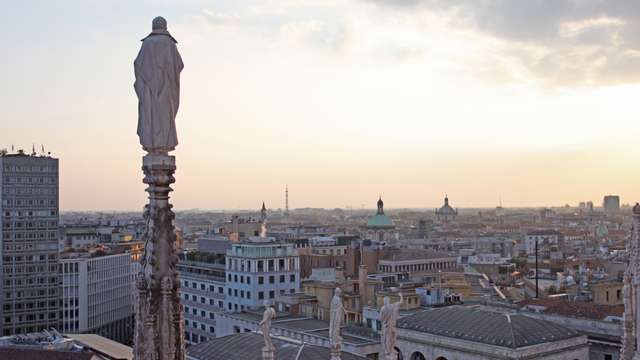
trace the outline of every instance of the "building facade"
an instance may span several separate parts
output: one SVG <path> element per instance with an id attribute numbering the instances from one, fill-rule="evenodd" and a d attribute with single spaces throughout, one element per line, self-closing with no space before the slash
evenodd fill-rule
<path id="1" fill-rule="evenodd" d="M 527 233 L 525 240 L 525 247 L 527 255 L 535 255 L 536 249 L 536 243 L 538 243 L 539 251 L 542 251 L 542 248 L 548 248 L 551 246 L 559 246 L 561 239 L 562 234 L 555 230 L 539 230 L 537 231 L 532 231 Z"/>
<path id="2" fill-rule="evenodd" d="M 216 337 L 216 326 L 217 316 L 224 311 L 225 291 L 225 266 L 215 261 L 208 261 L 204 257 L 196 261 L 181 259 L 177 266 L 182 284 L 180 291 L 184 308 L 185 334 L 185 341 L 189 344 L 204 342 Z"/>
<path id="3" fill-rule="evenodd" d="M 0 333 L 5 336 L 9 335 L 29 333 L 51 328 L 59 325 L 58 231 L 59 216 L 58 191 L 58 159 L 47 156 L 28 155 L 21 151 L 16 154 L 0 154 L 0 202 L 1 206 L 0 259 L 0 302 L 3 318 L 0 324 Z"/>
<path id="4" fill-rule="evenodd" d="M 413 360 L 446 360 L 463 359 L 467 360 L 510 359 L 585 360 L 589 360 L 589 346 L 586 335 L 552 322 L 531 318 L 523 315 L 503 313 L 480 309 L 466 308 L 459 306 L 451 306 L 421 312 L 398 320 L 398 336 L 397 349 L 402 359 Z"/>
<path id="5" fill-rule="evenodd" d="M 62 303 L 61 311 L 62 325 L 61 330 L 67 333 L 94 333 L 122 343 L 131 343 L 133 334 L 133 313 L 134 277 L 131 254 L 127 253 L 92 257 L 61 258 L 60 262 Z"/>
<path id="6" fill-rule="evenodd" d="M 613 215 L 617 214 L 620 210 L 620 197 L 617 195 L 606 195 L 603 199 L 603 209 L 606 215 Z"/>
<path id="7" fill-rule="evenodd" d="M 225 310 L 229 312 L 235 312 L 244 310 L 262 308 L 265 299 L 273 303 L 278 295 L 293 294 L 300 288 L 300 260 L 296 250 L 294 244 L 265 241 L 255 241 L 233 244 L 226 257 L 226 285 Z"/>

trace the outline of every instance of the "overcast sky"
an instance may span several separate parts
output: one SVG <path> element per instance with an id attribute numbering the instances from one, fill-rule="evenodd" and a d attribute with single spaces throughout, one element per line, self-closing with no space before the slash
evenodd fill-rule
<path id="1" fill-rule="evenodd" d="M 133 61 L 155 15 L 165 16 L 184 60 L 181 105 L 178 115 L 177 181 L 173 198 L 176 209 L 203 208 L 258 208 L 264 200 L 271 209 L 284 206 L 284 186 L 289 183 L 291 207 L 374 207 L 379 193 L 388 207 L 436 207 L 447 193 L 454 207 L 495 206 L 501 196 L 504 206 L 564 205 L 592 199 L 598 205 L 606 193 L 620 194 L 626 204 L 640 199 L 640 1 L 592 0 L 329 0 L 217 1 L 159 0 L 155 1 L 95 0 L 91 1 L 15 1 L 5 3 L 0 19 L 2 85 L 0 89 L 0 147 L 40 148 L 41 143 L 61 161 L 61 210 L 141 209 L 146 199 L 140 166 L 142 153 L 136 136 L 137 100 L 133 88 Z"/>

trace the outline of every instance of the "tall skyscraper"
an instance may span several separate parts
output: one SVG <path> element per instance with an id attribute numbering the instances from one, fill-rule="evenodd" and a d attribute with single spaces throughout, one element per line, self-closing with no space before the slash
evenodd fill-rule
<path id="1" fill-rule="evenodd" d="M 58 160 L 47 156 L 27 155 L 22 150 L 15 154 L 0 154 L 0 198 L 1 202 L 0 263 L 0 304 L 2 311 L 1 334 L 8 335 L 32 332 L 59 326 L 59 317 L 58 226 L 59 217 L 58 192 Z"/>
<path id="2" fill-rule="evenodd" d="M 617 195 L 605 195 L 603 201 L 603 207 L 605 214 L 609 215 L 613 215 L 618 213 L 620 209 L 620 197 Z"/>

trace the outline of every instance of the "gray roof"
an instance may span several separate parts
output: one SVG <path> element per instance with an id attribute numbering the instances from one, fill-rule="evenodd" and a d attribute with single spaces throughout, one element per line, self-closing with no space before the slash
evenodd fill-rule
<path id="1" fill-rule="evenodd" d="M 255 333 L 242 333 L 213 339 L 206 342 L 191 346 L 187 350 L 188 356 L 199 360 L 238 360 L 261 359 L 264 342 L 262 335 Z M 281 360 L 295 360 L 301 345 L 273 338 L 273 343 L 276 348 L 276 359 Z M 313 345 L 305 344 L 300 355 L 299 360 L 326 360 L 330 358 L 330 349 Z M 349 353 L 343 352 L 341 356 L 342 360 L 362 360 L 366 358 L 363 358 Z"/>
<path id="2" fill-rule="evenodd" d="M 576 331 L 554 323 L 517 314 L 506 314 L 488 310 L 458 306 L 453 306 L 429 310 L 402 318 L 398 320 L 398 327 L 415 331 L 470 341 L 499 346 L 512 349 L 582 336 Z"/>

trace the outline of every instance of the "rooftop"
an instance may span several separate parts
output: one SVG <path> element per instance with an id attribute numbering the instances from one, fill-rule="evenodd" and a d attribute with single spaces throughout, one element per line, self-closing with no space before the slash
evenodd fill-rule
<path id="1" fill-rule="evenodd" d="M 560 315 L 579 318 L 584 318 L 598 320 L 603 320 L 609 316 L 622 317 L 624 312 L 624 305 L 600 305 L 585 301 L 570 301 L 562 299 L 542 298 L 544 299 L 532 299 L 523 301 L 517 304 L 523 307 L 539 307 L 543 313 Z"/>
<path id="2" fill-rule="evenodd" d="M 217 338 L 192 346 L 187 349 L 187 353 L 189 357 L 199 360 L 237 360 L 258 359 L 262 358 L 262 348 L 264 344 L 263 336 L 257 333 L 241 333 L 228 336 Z M 273 343 L 276 349 L 276 359 L 281 360 L 325 360 L 330 358 L 330 350 L 327 348 L 306 344 L 302 345 L 296 342 L 273 338 Z M 343 352 L 341 356 L 341 360 L 359 360 L 364 358 L 349 353 Z"/>
<path id="3" fill-rule="evenodd" d="M 506 314 L 482 309 L 459 306 L 451 306 L 421 312 L 398 320 L 398 328 L 400 328 L 442 336 L 465 340 L 513 349 L 577 337 L 582 335 L 575 331 L 554 323 L 517 314 Z"/>
<path id="4" fill-rule="evenodd" d="M 421 260 L 437 259 L 446 258 L 454 258 L 456 257 L 443 252 L 440 252 L 428 250 L 420 250 L 416 249 L 408 250 L 404 249 L 402 250 L 392 251 L 388 253 L 383 256 L 382 260 L 393 261 Z"/>

